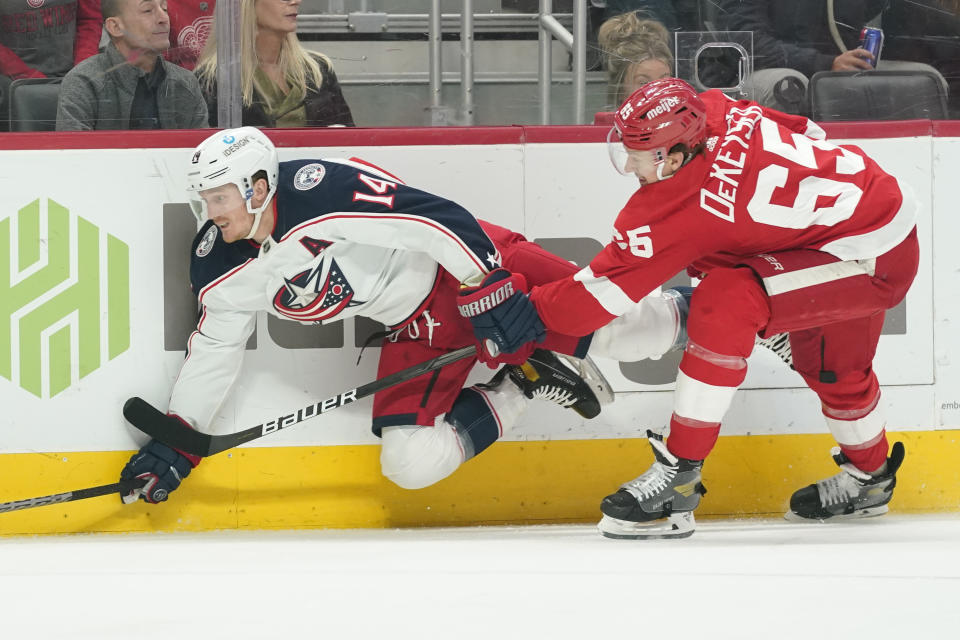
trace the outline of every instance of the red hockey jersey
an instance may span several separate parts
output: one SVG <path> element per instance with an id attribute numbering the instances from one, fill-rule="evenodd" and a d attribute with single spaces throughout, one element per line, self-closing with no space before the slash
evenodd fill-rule
<path id="1" fill-rule="evenodd" d="M 884 171 L 857 147 L 824 142 L 824 131 L 812 121 L 761 107 L 753 101 L 732 101 L 718 91 L 708 91 L 701 96 L 707 107 L 706 152 L 697 156 L 670 178 L 641 188 L 631 197 L 616 219 L 612 240 L 587 266 L 572 277 L 533 289 L 530 295 L 547 328 L 570 335 L 585 335 L 628 311 L 639 300 L 684 268 L 702 274 L 717 266 L 731 266 L 744 257 L 791 249 L 817 249 L 847 260 L 873 259 L 899 244 L 915 226 L 917 205 L 909 189 Z"/>

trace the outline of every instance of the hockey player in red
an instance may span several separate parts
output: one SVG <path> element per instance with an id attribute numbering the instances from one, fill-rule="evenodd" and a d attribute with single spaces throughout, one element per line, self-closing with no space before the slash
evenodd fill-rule
<path id="1" fill-rule="evenodd" d="M 842 473 L 795 492 L 789 516 L 820 519 L 875 515 L 886 512 L 904 450 L 897 442 L 889 455 L 881 395 L 872 364 L 886 310 L 902 301 L 917 270 L 916 204 L 908 187 L 886 173 L 858 147 L 826 143 L 822 129 L 809 120 L 766 109 L 751 101 L 734 101 L 715 90 L 699 95 L 683 80 L 665 79 L 649 83 L 630 96 L 617 112 L 609 140 L 612 160 L 623 174 L 636 176 L 641 186 L 617 216 L 612 240 L 584 270 L 559 281 L 531 289 L 530 296 L 546 329 L 579 336 L 606 325 L 683 268 L 704 279 L 693 292 L 687 328 L 688 342 L 680 365 L 668 440 L 649 433 L 656 460 L 648 471 L 602 501 L 601 533 L 611 538 L 681 537 L 694 531 L 693 513 L 703 492 L 700 468 L 716 442 L 723 418 L 744 376 L 755 339 L 789 332 L 794 367 L 821 400 L 823 416 L 840 447 L 833 452 Z"/>

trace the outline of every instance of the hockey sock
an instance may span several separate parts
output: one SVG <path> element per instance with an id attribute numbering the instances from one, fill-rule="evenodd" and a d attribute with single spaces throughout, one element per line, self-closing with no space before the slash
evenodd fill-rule
<path id="1" fill-rule="evenodd" d="M 675 396 L 670 435 L 667 441 L 668 450 L 677 457 L 693 460 L 704 460 L 717 441 L 721 422 L 736 392 L 746 375 L 746 361 L 745 357 L 719 354 L 709 350 L 693 342 L 689 342 L 680 365 Z"/>
<path id="2" fill-rule="evenodd" d="M 885 467 L 889 447 L 885 432 L 877 443 L 865 448 L 852 448 L 844 445 L 840 445 L 841 451 L 850 461 L 854 466 L 863 471 L 876 475 L 882 474 L 882 468 Z"/>
<path id="3" fill-rule="evenodd" d="M 828 427 L 847 459 L 859 469 L 869 473 L 877 472 L 887 459 L 888 443 L 885 432 L 886 418 L 883 406 L 880 402 L 881 395 L 875 376 L 871 375 L 866 381 L 868 395 L 865 407 L 860 400 L 859 407 L 850 402 L 844 403 L 841 398 L 831 397 L 829 406 L 821 391 L 822 410 Z"/>
<path id="4" fill-rule="evenodd" d="M 507 381 L 495 389 L 480 389 L 473 387 L 463 389 L 446 417 L 447 421 L 454 426 L 463 446 L 465 460 L 472 458 L 487 448 L 516 423 L 526 406 L 527 400 L 515 385 Z"/>
<path id="5" fill-rule="evenodd" d="M 704 422 L 672 414 L 670 422 L 670 434 L 667 440 L 667 447 L 670 453 L 679 458 L 697 461 L 704 460 L 715 445 L 718 438 L 721 426 L 719 422 L 713 423 Z"/>

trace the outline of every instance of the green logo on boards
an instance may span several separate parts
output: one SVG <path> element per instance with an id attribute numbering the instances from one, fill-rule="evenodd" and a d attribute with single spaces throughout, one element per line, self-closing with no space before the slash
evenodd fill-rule
<path id="1" fill-rule="evenodd" d="M 71 216 L 67 208 L 48 198 L 43 207 L 39 198 L 19 210 L 15 216 L 0 220 L 0 375 L 40 398 L 52 398 L 128 349 L 130 341 L 129 269 L 129 249 L 126 244 L 79 216 Z"/>

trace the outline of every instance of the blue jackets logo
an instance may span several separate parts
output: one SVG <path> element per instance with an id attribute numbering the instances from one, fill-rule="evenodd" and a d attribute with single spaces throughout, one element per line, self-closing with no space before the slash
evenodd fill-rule
<path id="1" fill-rule="evenodd" d="M 198 244 L 195 252 L 197 256 L 202 258 L 209 254 L 215 243 L 218 232 L 218 227 L 213 224 L 207 231 L 201 240 Z"/>
<path id="2" fill-rule="evenodd" d="M 311 189 L 321 182 L 325 175 L 325 168 L 322 164 L 316 163 L 313 163 L 302 166 L 297 172 L 294 177 L 294 187 L 298 190 L 305 191 Z"/>

